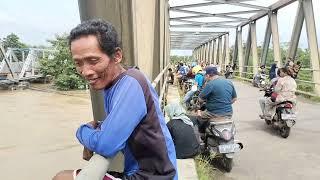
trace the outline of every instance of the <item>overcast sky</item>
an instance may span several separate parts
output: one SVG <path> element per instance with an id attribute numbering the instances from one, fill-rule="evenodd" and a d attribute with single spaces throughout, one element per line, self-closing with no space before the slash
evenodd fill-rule
<path id="1" fill-rule="evenodd" d="M 78 0 L 29 0 L 25 1 L 17 0 L 1 0 L 0 11 L 0 39 L 11 33 L 15 33 L 20 37 L 22 41 L 30 45 L 41 45 L 46 44 L 46 40 L 54 38 L 55 34 L 67 33 L 80 22 L 78 7 Z M 282 9 L 278 13 L 278 22 L 279 26 L 280 42 L 289 42 L 291 35 L 298 2 L 296 2 Z M 219 5 L 217 6 L 212 6 L 201 9 L 210 12 L 221 12 L 243 10 L 247 10 L 240 7 L 231 7 L 227 5 Z M 257 21 L 257 36 L 258 46 L 262 43 L 264 36 L 267 18 L 262 19 Z M 320 38 L 320 0 L 313 0 L 318 38 L 318 43 Z M 204 1 L 205 0 L 170 0 L 171 5 L 191 4 L 192 3 Z M 249 2 L 254 4 L 267 6 L 275 2 L 277 0 L 258 0 L 255 2 Z M 303 30 L 299 46 L 302 47 L 307 48 L 307 37 L 304 28 Z M 235 33 L 235 29 L 228 29 L 230 32 L 230 44 L 234 44 Z M 246 41 L 247 31 L 247 26 L 243 30 L 243 41 Z M 190 51 L 183 51 L 182 54 L 191 54 Z M 181 54 L 181 52 L 174 51 L 174 53 Z M 170 14 L 173 16 L 180 16 L 176 14 Z M 195 10 L 202 10 L 200 9 L 192 9 Z"/>

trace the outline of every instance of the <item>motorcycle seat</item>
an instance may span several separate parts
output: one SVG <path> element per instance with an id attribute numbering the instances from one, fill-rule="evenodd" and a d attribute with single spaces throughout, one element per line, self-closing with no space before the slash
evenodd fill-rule
<path id="1" fill-rule="evenodd" d="M 231 120 L 227 120 L 229 121 L 210 121 L 209 124 L 212 125 L 218 125 L 227 124 L 231 124 L 234 122 Z"/>
<path id="2" fill-rule="evenodd" d="M 284 104 L 284 105 L 288 103 L 293 104 L 291 105 L 295 104 L 291 101 L 284 101 L 279 103 L 276 105 L 280 105 Z"/>

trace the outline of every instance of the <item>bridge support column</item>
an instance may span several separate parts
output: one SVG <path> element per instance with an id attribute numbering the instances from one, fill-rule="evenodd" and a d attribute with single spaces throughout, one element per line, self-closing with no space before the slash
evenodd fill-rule
<path id="1" fill-rule="evenodd" d="M 319 52 L 317 40 L 316 29 L 314 15 L 313 9 L 312 0 L 304 0 L 302 1 L 303 5 L 304 14 L 306 22 L 306 26 L 308 41 L 310 52 L 311 63 L 313 71 L 313 80 L 316 84 L 315 85 L 315 92 L 319 97 L 320 95 L 320 69 Z"/>
<path id="2" fill-rule="evenodd" d="M 228 32 L 225 36 L 225 66 L 224 66 L 225 68 L 227 64 L 228 66 L 230 63 L 230 56 L 229 41 L 229 35 Z"/>
<path id="3" fill-rule="evenodd" d="M 243 68 L 243 72 L 244 72 L 246 77 L 247 77 L 248 67 L 247 67 L 249 64 L 249 60 L 251 49 L 251 23 L 253 22 L 250 22 L 248 30 L 247 40 L 246 45 L 245 52 L 245 56 Z"/>
<path id="4" fill-rule="evenodd" d="M 214 42 L 213 47 L 213 54 L 212 52 L 213 60 L 213 64 L 216 65 L 217 65 L 217 51 L 218 47 L 217 49 L 218 46 L 216 40 L 217 39 L 213 39 L 213 44 Z"/>
<path id="5" fill-rule="evenodd" d="M 289 46 L 287 57 L 290 58 L 295 58 L 297 50 L 300 37 L 302 28 L 303 26 L 304 17 L 303 6 L 302 1 L 299 1 L 299 3 L 294 25 L 291 37 L 291 40 Z"/>
<path id="6" fill-rule="evenodd" d="M 124 55 L 124 64 L 129 66 L 136 65 L 143 71 L 150 80 L 153 80 L 159 73 L 164 65 L 168 60 L 169 48 L 166 52 L 163 47 L 164 47 L 165 41 L 168 45 L 169 33 L 168 17 L 169 9 L 168 1 L 156 0 L 152 1 L 148 0 L 97 0 L 78 0 L 81 21 L 97 18 L 105 19 L 113 24 L 119 34 L 119 37 L 122 42 L 122 47 Z M 97 120 L 103 120 L 103 116 L 105 115 L 103 97 L 102 92 L 91 91 L 92 104 L 94 119 Z M 114 170 L 119 171 L 123 171 L 123 163 L 121 159 L 116 159 L 112 164 Z M 161 83 L 158 87 L 158 91 L 161 87 Z"/>
<path id="7" fill-rule="evenodd" d="M 238 35 L 238 54 L 239 66 L 238 64 L 239 68 L 239 76 L 242 77 L 243 77 L 243 71 L 244 61 L 243 52 L 242 37 L 242 27 L 240 27 L 237 33 Z"/>
<path id="8" fill-rule="evenodd" d="M 281 57 L 281 53 L 279 39 L 278 27 L 277 16 L 277 12 L 275 11 L 270 14 L 270 19 L 272 35 L 273 43 L 274 57 L 274 61 L 276 61 L 279 68 L 283 63 Z"/>
<path id="9" fill-rule="evenodd" d="M 222 54 L 221 69 L 223 72 L 225 70 L 226 62 L 226 46 L 225 48 L 226 42 L 226 35 L 225 35 L 220 38 L 223 38 L 223 43 L 222 48 L 223 46 Z"/>
<path id="10" fill-rule="evenodd" d="M 211 47 L 210 49 L 211 46 L 210 39 L 207 43 L 207 56 L 206 63 L 209 63 L 210 61 L 210 55 Z"/>
<path id="11" fill-rule="evenodd" d="M 210 49 L 209 60 L 209 64 L 212 64 L 213 62 L 213 58 L 214 46 L 214 42 L 212 39 L 210 42 Z"/>
<path id="12" fill-rule="evenodd" d="M 236 35 L 235 40 L 233 53 L 232 60 L 231 64 L 234 65 L 232 64 L 237 64 L 238 58 L 238 28 L 236 28 L 236 33 L 235 33 Z M 236 69 L 233 70 L 236 71 Z"/>
<path id="13" fill-rule="evenodd" d="M 262 66 L 262 64 L 264 65 L 266 64 L 267 56 L 269 48 L 270 41 L 271 37 L 271 28 L 270 21 L 270 17 L 269 15 L 267 25 L 264 38 L 262 49 L 261 57 L 260 62 Z"/>
<path id="14" fill-rule="evenodd" d="M 256 30 L 256 23 L 255 21 L 249 25 L 252 27 L 250 28 L 251 32 L 251 41 L 252 61 L 253 71 L 253 75 L 255 75 L 258 71 L 258 54 L 257 47 Z"/>
<path id="15" fill-rule="evenodd" d="M 217 49 L 218 53 L 217 51 L 218 55 L 217 53 L 218 59 L 217 57 L 218 61 L 218 64 L 221 68 L 222 66 L 222 38 L 221 35 L 218 39 L 218 51 Z"/>

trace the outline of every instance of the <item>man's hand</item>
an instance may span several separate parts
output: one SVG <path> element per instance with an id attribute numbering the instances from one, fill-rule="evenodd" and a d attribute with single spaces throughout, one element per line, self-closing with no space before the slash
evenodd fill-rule
<path id="1" fill-rule="evenodd" d="M 91 125 L 95 130 L 99 125 L 100 124 L 96 121 L 92 121 L 88 123 L 87 124 Z"/>
<path id="2" fill-rule="evenodd" d="M 87 161 L 89 161 L 93 155 L 94 153 L 85 147 L 84 146 L 83 153 L 83 159 Z"/>
<path id="3" fill-rule="evenodd" d="M 83 159 L 87 161 L 88 161 L 90 160 L 94 153 L 85 147 L 84 146 L 83 153 Z M 99 124 L 97 121 L 90 121 L 92 122 L 87 123 L 95 129 L 98 128 Z"/>
<path id="4" fill-rule="evenodd" d="M 201 118 L 202 112 L 201 114 L 201 110 L 197 110 L 197 116 L 200 116 Z"/>

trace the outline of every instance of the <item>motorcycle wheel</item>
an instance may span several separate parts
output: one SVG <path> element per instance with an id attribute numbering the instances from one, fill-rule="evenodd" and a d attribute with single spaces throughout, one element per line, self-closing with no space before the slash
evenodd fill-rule
<path id="1" fill-rule="evenodd" d="M 281 127 L 280 129 L 280 133 L 281 137 L 286 138 L 289 136 L 291 128 L 285 125 L 286 126 Z"/>
<path id="2" fill-rule="evenodd" d="M 231 172 L 233 163 L 233 159 L 231 158 L 226 157 L 226 155 L 223 155 L 222 161 L 224 162 L 222 162 L 226 171 L 227 172 Z"/>
<path id="3" fill-rule="evenodd" d="M 266 119 L 265 118 L 265 123 L 268 125 L 272 124 L 271 123 L 271 121 Z"/>

